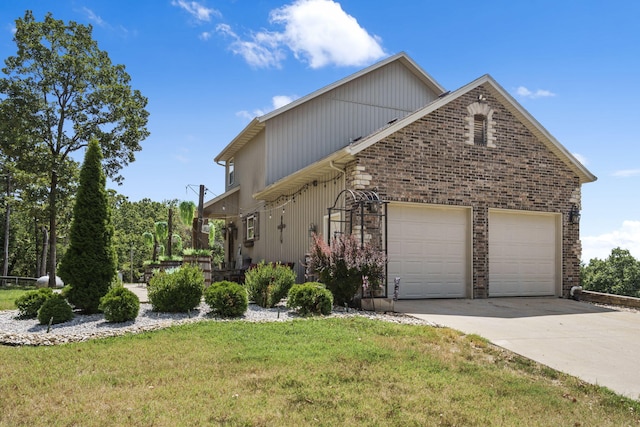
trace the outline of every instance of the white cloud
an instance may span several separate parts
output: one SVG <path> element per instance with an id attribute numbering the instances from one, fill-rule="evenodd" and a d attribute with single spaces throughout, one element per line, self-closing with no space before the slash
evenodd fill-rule
<path id="1" fill-rule="evenodd" d="M 268 108 L 262 109 L 256 109 L 251 112 L 245 110 L 237 112 L 236 116 L 244 118 L 250 120 L 255 117 L 259 117 L 268 113 L 274 110 L 282 107 L 292 102 L 298 98 L 297 96 L 277 95 L 272 98 L 272 106 Z"/>
<path id="2" fill-rule="evenodd" d="M 611 232 L 595 236 L 586 236 L 582 238 L 582 244 L 583 248 L 582 255 L 582 260 L 587 264 L 592 258 L 606 259 L 611 253 L 612 249 L 618 247 L 629 250 L 632 256 L 640 260 L 640 221 L 634 221 L 628 220 L 623 222 L 620 228 Z"/>
<path id="3" fill-rule="evenodd" d="M 572 153 L 572 154 L 582 165 L 586 166 L 588 165 L 588 161 L 586 157 L 578 153 Z"/>
<path id="4" fill-rule="evenodd" d="M 201 22 L 209 22 L 212 16 L 220 17 L 221 13 L 214 9 L 209 8 L 200 3 L 196 1 L 176 0 L 172 0 L 172 5 L 179 7 L 184 10 L 192 16 L 196 21 Z"/>
<path id="5" fill-rule="evenodd" d="M 225 24 L 220 24 L 216 27 L 217 31 L 233 39 L 230 47 L 233 52 L 240 55 L 252 66 L 258 68 L 268 68 L 270 67 L 279 68 L 281 62 L 285 57 L 284 52 L 280 49 L 275 41 L 269 41 L 270 37 L 267 37 L 267 33 L 261 33 L 253 36 L 254 41 L 248 40 L 243 40 L 233 31 L 229 25 Z"/>
<path id="6" fill-rule="evenodd" d="M 290 103 L 296 99 L 298 98 L 284 95 L 277 95 L 272 98 L 272 101 L 274 109 L 277 109 L 282 107 Z"/>
<path id="7" fill-rule="evenodd" d="M 617 177 L 623 177 L 623 178 L 627 177 L 640 176 L 640 169 L 628 169 L 626 170 L 621 170 L 615 171 L 612 175 L 612 176 Z"/>
<path id="8" fill-rule="evenodd" d="M 101 27 L 108 27 L 108 24 L 98 15 L 92 10 L 86 7 L 81 8 L 86 15 L 88 19 L 97 25 Z"/>
<path id="9" fill-rule="evenodd" d="M 205 41 L 209 40 L 212 36 L 213 35 L 212 32 L 204 31 L 199 36 L 200 39 Z"/>
<path id="10" fill-rule="evenodd" d="M 91 9 L 84 7 L 81 10 L 89 21 L 93 24 L 117 34 L 122 37 L 128 37 L 137 33 L 131 32 L 126 28 L 121 25 L 115 26 L 106 21 L 100 16 Z"/>
<path id="11" fill-rule="evenodd" d="M 542 89 L 538 89 L 534 92 L 523 86 L 519 86 L 516 90 L 516 94 L 522 97 L 533 99 L 545 97 L 552 97 L 556 94 L 550 91 Z"/>
<path id="12" fill-rule="evenodd" d="M 285 56 L 283 48 L 289 49 L 297 59 L 308 63 L 311 68 L 319 68 L 330 65 L 345 66 L 359 66 L 368 64 L 386 55 L 378 37 L 370 35 L 358 22 L 355 18 L 345 12 L 339 3 L 331 0 L 296 0 L 292 3 L 270 12 L 270 23 L 284 26 L 284 31 L 279 32 L 263 31 L 252 34 L 245 40 L 238 36 L 229 25 L 223 24 L 218 26 L 218 31 L 234 39 L 231 45 L 231 51 L 240 55 L 253 67 L 279 67 Z"/>

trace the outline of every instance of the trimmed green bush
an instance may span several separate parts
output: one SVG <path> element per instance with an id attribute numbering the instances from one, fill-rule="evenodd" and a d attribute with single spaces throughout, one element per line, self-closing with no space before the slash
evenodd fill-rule
<path id="1" fill-rule="evenodd" d="M 299 314 L 305 316 L 310 314 L 313 315 L 317 314 L 328 315 L 331 313 L 333 305 L 333 294 L 323 284 L 316 282 L 308 282 L 303 284 L 296 284 L 292 286 L 288 294 L 287 307 L 297 310 Z"/>
<path id="2" fill-rule="evenodd" d="M 52 289 L 47 287 L 48 288 L 42 288 L 28 292 L 19 297 L 15 300 L 15 304 L 19 311 L 19 316 L 22 318 L 36 318 L 39 310 L 46 300 L 54 294 Z"/>
<path id="3" fill-rule="evenodd" d="M 73 310 L 65 298 L 58 294 L 54 294 L 44 302 L 38 312 L 37 317 L 40 324 L 47 324 L 51 321 L 52 324 L 64 323 L 74 318 Z"/>
<path id="4" fill-rule="evenodd" d="M 279 263 L 273 264 L 265 264 L 263 260 L 255 267 L 247 271 L 245 275 L 245 286 L 249 295 L 249 299 L 262 307 L 270 308 L 275 306 L 282 299 L 287 296 L 288 291 L 295 282 L 295 274 L 292 269 Z"/>
<path id="5" fill-rule="evenodd" d="M 122 286 L 114 286 L 100 301 L 99 309 L 104 312 L 106 322 L 124 322 L 133 320 L 138 316 L 140 305 L 139 298 L 131 291 Z"/>
<path id="6" fill-rule="evenodd" d="M 224 317 L 238 317 L 243 315 L 246 311 L 248 307 L 248 295 L 246 289 L 237 283 L 226 281 L 211 283 L 211 285 L 204 291 L 204 300 L 210 307 L 215 314 Z"/>
<path id="7" fill-rule="evenodd" d="M 65 299 L 69 300 L 69 295 L 71 291 L 71 285 L 66 285 L 60 290 L 59 294 L 63 296 Z"/>
<path id="8" fill-rule="evenodd" d="M 172 270 L 171 272 L 161 271 L 155 274 L 150 280 L 148 288 L 148 296 L 154 311 L 165 312 L 186 312 L 193 309 L 199 305 L 201 301 L 204 287 L 204 278 L 202 272 L 197 266 L 183 265 L 182 267 Z"/>
<path id="9" fill-rule="evenodd" d="M 70 244 L 60 263 L 59 274 L 65 284 L 71 285 L 68 297 L 70 302 L 77 308 L 88 314 L 97 313 L 100 300 L 108 291 L 113 280 L 116 276 L 117 258 L 113 242 L 114 230 L 111 220 L 111 209 L 105 185 L 106 179 L 102 164 L 103 155 L 98 140 L 92 139 L 88 145 L 83 164 L 80 172 L 78 189 L 73 210 L 73 220 L 69 233 Z"/>

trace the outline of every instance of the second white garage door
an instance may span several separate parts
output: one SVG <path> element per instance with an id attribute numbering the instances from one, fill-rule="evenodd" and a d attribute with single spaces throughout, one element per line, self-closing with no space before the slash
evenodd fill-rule
<path id="1" fill-rule="evenodd" d="M 454 208 L 413 204 L 389 204 L 388 209 L 388 259 L 389 295 L 393 294 L 393 282 L 395 277 L 401 277 L 399 298 L 407 299 L 430 298 L 461 298 L 468 297 L 470 261 L 470 245 L 469 210 L 464 208 Z"/>
<path id="2" fill-rule="evenodd" d="M 558 216 L 553 214 L 521 213 L 510 211 L 490 210 L 489 215 L 489 296 L 540 296 L 555 295 L 557 290 L 559 244 L 558 239 Z"/>

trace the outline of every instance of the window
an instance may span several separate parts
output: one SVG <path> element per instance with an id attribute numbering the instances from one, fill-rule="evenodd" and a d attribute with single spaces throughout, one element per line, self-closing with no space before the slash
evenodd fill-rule
<path id="1" fill-rule="evenodd" d="M 228 186 L 232 186 L 235 182 L 235 180 L 234 159 L 230 159 L 227 164 L 228 184 Z"/>
<path id="2" fill-rule="evenodd" d="M 249 247 L 253 246 L 255 241 L 259 240 L 259 212 L 255 212 L 242 218 L 244 233 L 243 242 L 245 247 Z"/>
<path id="3" fill-rule="evenodd" d="M 247 228 L 246 232 L 247 240 L 254 240 L 255 236 L 255 217 L 256 216 L 252 215 L 247 218 Z"/>

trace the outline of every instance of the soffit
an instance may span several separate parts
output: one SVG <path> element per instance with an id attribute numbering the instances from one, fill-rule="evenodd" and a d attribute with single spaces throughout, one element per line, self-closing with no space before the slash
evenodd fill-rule
<path id="1" fill-rule="evenodd" d="M 289 196 L 294 194 L 306 185 L 310 185 L 315 181 L 321 180 L 329 174 L 334 173 L 339 174 L 344 173 L 344 169 L 349 162 L 356 158 L 351 155 L 344 149 L 342 149 L 288 176 L 283 178 L 268 186 L 263 190 L 254 194 L 253 198 L 257 200 L 263 200 L 269 202 L 273 201 L 283 196 Z"/>
<path id="2" fill-rule="evenodd" d="M 237 216 L 239 211 L 239 196 L 240 186 L 238 185 L 232 189 L 204 203 L 203 208 L 205 218 L 225 218 L 231 216 Z"/>

